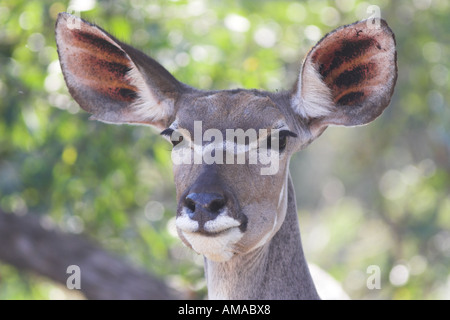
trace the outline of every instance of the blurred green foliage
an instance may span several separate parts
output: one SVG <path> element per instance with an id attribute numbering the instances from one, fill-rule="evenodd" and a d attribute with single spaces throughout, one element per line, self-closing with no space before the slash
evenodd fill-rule
<path id="1" fill-rule="evenodd" d="M 111 126 L 91 121 L 69 96 L 60 71 L 54 40 L 54 24 L 58 12 L 67 11 L 96 23 L 113 34 L 156 58 L 182 82 L 204 89 L 257 88 L 272 90 L 289 89 L 294 84 L 304 54 L 322 36 L 336 27 L 369 17 L 368 5 L 377 5 L 397 36 L 399 76 L 391 105 L 379 119 L 369 126 L 349 129 L 329 128 L 318 141 L 294 157 L 291 170 L 296 186 L 302 236 L 308 260 L 318 264 L 338 279 L 353 299 L 450 299 L 450 110 L 449 106 L 450 4 L 445 0 L 379 1 L 338 0 L 334 1 L 236 1 L 201 0 L 157 1 L 134 0 L 127 2 L 94 0 L 50 1 L 2 0 L 0 6 L 0 207 L 9 213 L 41 215 L 44 223 L 51 223 L 70 232 L 87 234 L 108 249 L 125 256 L 133 262 L 166 279 L 173 285 L 191 290 L 193 297 L 202 297 L 206 292 L 201 258 L 182 246 L 172 228 L 176 208 L 169 144 L 145 127 Z M 42 278 L 18 272 L 12 267 L 0 264 L 0 299 L 50 299 L 67 297 L 68 292 Z M 381 289 L 369 290 L 366 285 L 370 265 L 379 266 L 381 273 Z"/>

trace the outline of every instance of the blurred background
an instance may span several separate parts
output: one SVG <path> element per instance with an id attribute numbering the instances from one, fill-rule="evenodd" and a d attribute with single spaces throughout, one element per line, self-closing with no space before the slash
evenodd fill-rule
<path id="1" fill-rule="evenodd" d="M 187 293 L 190 298 L 204 298 L 206 292 L 202 258 L 184 247 L 174 231 L 175 195 L 170 156 L 171 146 L 148 127 L 112 126 L 88 120 L 89 115 L 80 109 L 68 94 L 59 66 L 54 37 L 54 23 L 59 12 L 67 11 L 97 24 L 117 37 L 151 55 L 183 82 L 202 89 L 259 88 L 273 91 L 292 88 L 304 55 L 326 33 L 339 26 L 372 16 L 375 4 L 396 35 L 399 75 L 390 107 L 371 125 L 354 128 L 330 128 L 313 144 L 292 158 L 291 171 L 296 188 L 301 231 L 307 259 L 330 273 L 353 299 L 450 299 L 450 108 L 449 104 L 450 4 L 447 0 L 379 1 L 338 0 L 334 1 L 279 1 L 157 0 L 107 1 L 97 0 L 49 1 L 0 0 L 0 209 L 5 215 L 39 220 L 44 229 L 59 230 L 91 239 L 105 250 L 154 275 L 173 288 Z M 0 259 L 0 299 L 53 299 L 84 298 L 36 270 L 21 268 L 5 259 Z M 370 265 L 380 270 L 380 289 L 371 289 L 365 284 L 373 273 Z M 23 254 L 11 248 L 10 255 Z M 33 248 L 27 257 L 37 253 Z"/>

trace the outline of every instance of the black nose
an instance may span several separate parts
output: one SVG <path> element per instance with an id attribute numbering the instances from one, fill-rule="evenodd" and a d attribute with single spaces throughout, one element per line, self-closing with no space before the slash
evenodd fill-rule
<path id="1" fill-rule="evenodd" d="M 188 209 L 187 212 L 190 218 L 197 221 L 205 223 L 206 222 L 214 219 L 219 215 L 226 204 L 226 199 L 223 195 L 216 193 L 190 193 L 185 197 L 184 202 L 184 206 Z"/>

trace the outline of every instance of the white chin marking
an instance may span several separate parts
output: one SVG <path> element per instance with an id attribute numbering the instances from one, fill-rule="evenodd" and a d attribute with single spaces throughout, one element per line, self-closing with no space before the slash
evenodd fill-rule
<path id="1" fill-rule="evenodd" d="M 216 236 L 206 236 L 202 234 L 182 231 L 182 233 L 185 238 L 196 252 L 203 255 L 208 259 L 213 261 L 220 262 L 226 261 L 232 258 L 234 254 L 233 245 L 239 241 L 242 238 L 243 234 L 236 226 Z"/>
<path id="2" fill-rule="evenodd" d="M 176 217 L 176 225 L 184 238 L 196 252 L 203 255 L 210 260 L 219 262 L 231 259 L 235 252 L 233 248 L 236 243 L 242 238 L 243 234 L 239 229 L 241 223 L 237 220 L 227 215 L 227 210 L 225 210 L 214 219 L 206 222 L 203 227 L 205 232 L 211 233 L 211 236 L 196 232 L 199 230 L 199 223 L 196 221 L 190 218 L 185 209 L 183 209 L 180 216 Z"/>

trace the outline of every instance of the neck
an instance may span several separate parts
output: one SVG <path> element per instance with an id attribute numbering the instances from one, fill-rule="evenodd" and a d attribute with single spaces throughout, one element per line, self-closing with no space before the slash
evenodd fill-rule
<path id="1" fill-rule="evenodd" d="M 209 299 L 319 299 L 314 285 L 303 253 L 298 222 L 294 189 L 289 175 L 288 186 L 288 202 L 286 216 L 281 228 L 268 243 L 246 254 L 236 256 L 225 262 L 214 262 L 205 258 L 205 271 L 207 282 Z"/>

